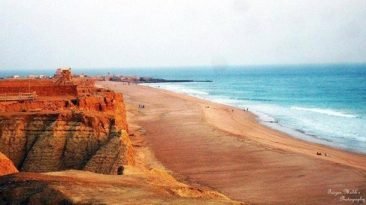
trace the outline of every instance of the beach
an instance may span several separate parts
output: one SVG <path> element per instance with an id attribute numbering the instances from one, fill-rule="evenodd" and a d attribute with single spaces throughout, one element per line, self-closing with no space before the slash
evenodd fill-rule
<path id="1" fill-rule="evenodd" d="M 300 140 L 265 126 L 258 123 L 255 115 L 244 110 L 164 90 L 138 85 L 129 85 L 121 83 L 105 81 L 96 85 L 123 93 L 127 108 L 127 116 L 132 134 L 141 134 L 158 161 L 178 179 L 192 185 L 212 188 L 235 200 L 256 204 L 347 204 L 351 202 L 342 200 L 339 195 L 335 196 L 334 191 L 341 192 L 345 189 L 357 189 L 364 199 L 366 194 L 366 156 Z"/>

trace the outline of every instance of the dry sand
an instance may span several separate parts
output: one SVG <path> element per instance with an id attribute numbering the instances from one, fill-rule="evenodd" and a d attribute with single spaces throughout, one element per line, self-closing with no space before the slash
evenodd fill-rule
<path id="1" fill-rule="evenodd" d="M 128 106 L 129 116 L 133 115 L 134 120 L 131 124 L 140 127 L 136 132 L 142 133 L 148 145 L 152 150 L 156 157 L 164 166 L 172 171 L 177 178 L 193 185 L 212 188 L 236 200 L 257 204 L 352 204 L 351 202 L 343 201 L 339 197 L 328 193 L 329 190 L 338 191 L 345 189 L 357 189 L 363 198 L 366 198 L 366 156 L 339 150 L 324 146 L 302 141 L 257 123 L 255 115 L 229 106 L 214 103 L 188 96 L 158 89 L 135 85 L 126 85 L 114 82 L 98 82 L 98 85 L 123 93 Z M 138 108 L 138 104 L 144 104 L 146 108 Z M 360 197 L 350 195 L 345 197 Z M 323 153 L 320 157 L 317 152 Z"/>

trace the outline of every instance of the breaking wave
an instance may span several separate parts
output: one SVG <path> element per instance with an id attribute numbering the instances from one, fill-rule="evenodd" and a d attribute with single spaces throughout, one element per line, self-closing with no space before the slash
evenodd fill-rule
<path id="1" fill-rule="evenodd" d="M 350 118 L 355 118 L 358 116 L 342 112 L 329 109 L 313 108 L 300 107 L 294 106 L 290 108 L 294 110 L 307 111 L 317 113 L 323 114 L 331 116 L 341 117 Z"/>

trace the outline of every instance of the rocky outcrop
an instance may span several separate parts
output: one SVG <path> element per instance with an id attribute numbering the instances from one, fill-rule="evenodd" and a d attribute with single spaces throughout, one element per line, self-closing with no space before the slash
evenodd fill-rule
<path id="1" fill-rule="evenodd" d="M 39 96 L 78 96 L 78 86 L 73 84 L 67 85 L 59 85 L 55 84 L 54 80 L 46 79 L 15 79 L 11 80 L 0 80 L 0 94 L 18 93 L 29 92 L 35 92 Z"/>
<path id="2" fill-rule="evenodd" d="M 128 138 L 127 132 L 117 126 L 114 119 L 103 115 L 93 116 L 87 114 L 67 112 L 69 113 L 43 114 L 37 114 L 14 116 L 10 118 L 0 117 L 0 150 L 9 156 L 9 157 L 21 171 L 27 171 L 40 172 L 61 170 L 68 169 L 83 169 L 87 166 L 87 170 L 108 174 L 113 174 L 117 172 L 117 168 L 124 163 L 132 163 L 131 148 Z M 98 166 L 91 166 L 96 160 L 96 158 L 103 158 L 103 168 L 98 168 Z M 112 148 L 105 152 L 101 151 L 108 148 Z"/>
<path id="3" fill-rule="evenodd" d="M 116 126 L 122 129 L 128 130 L 128 126 L 126 120 L 126 114 L 125 110 L 124 101 L 122 95 L 114 92 L 99 89 L 92 95 L 87 95 L 79 96 L 76 98 L 71 98 L 64 99 L 60 98 L 52 99 L 43 99 L 32 101 L 16 101 L 12 102 L 0 103 L 0 112 L 8 113 L 21 112 L 25 113 L 29 112 L 33 113 L 42 111 L 43 112 L 48 111 L 52 112 L 73 111 L 83 111 L 95 113 L 101 113 L 111 115 L 115 118 L 116 122 Z"/>
<path id="4" fill-rule="evenodd" d="M 134 164 L 132 146 L 128 137 L 128 126 L 126 120 L 126 114 L 122 95 L 110 91 L 98 89 L 91 93 L 74 98 L 68 99 L 56 98 L 58 99 L 41 99 L 33 101 L 15 102 L 0 103 L 0 139 L 0 151 L 9 157 L 20 171 L 43 172 L 55 171 L 69 169 L 75 169 L 86 170 L 106 174 L 117 174 L 118 168 L 126 164 Z"/>
<path id="5" fill-rule="evenodd" d="M 4 154 L 0 152 L 0 176 L 6 175 L 14 173 L 16 173 L 18 172 L 17 168 L 16 168 L 11 160 L 7 158 Z"/>
<path id="6" fill-rule="evenodd" d="M 231 200 L 219 193 L 212 191 L 191 187 L 181 183 L 168 181 L 160 176 L 150 176 L 148 172 L 142 172 L 127 166 L 127 172 L 125 176 L 121 176 L 105 175 L 75 170 L 47 173 L 37 173 L 21 172 L 17 174 L 0 177 L 0 204 L 35 204 L 39 205 L 46 204 L 126 204 L 188 204 L 203 204 L 219 205 L 224 204 L 243 204 Z M 155 180 L 159 183 L 151 182 L 151 177 L 160 177 Z"/>
<path id="7" fill-rule="evenodd" d="M 60 191 L 49 185 L 43 181 L 36 178 L 37 175 L 29 173 L 19 173 L 17 174 L 0 177 L 0 203 L 5 205 L 10 204 L 72 204 L 70 200 Z M 20 177 L 23 174 L 29 175 L 29 178 Z"/>

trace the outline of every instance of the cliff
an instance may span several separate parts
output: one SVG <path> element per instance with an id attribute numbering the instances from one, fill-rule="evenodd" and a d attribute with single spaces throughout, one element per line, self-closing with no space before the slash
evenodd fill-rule
<path id="1" fill-rule="evenodd" d="M 134 163 L 132 146 L 128 136 L 128 126 L 126 120 L 126 113 L 122 95 L 107 90 L 90 88 L 87 92 L 76 97 L 54 97 L 54 94 L 31 101 L 22 101 L 0 102 L 0 151 L 9 157 L 15 165 L 20 171 L 45 172 L 72 169 L 86 170 L 98 173 L 109 174 L 117 174 L 118 168 L 125 165 Z"/>
<path id="2" fill-rule="evenodd" d="M 122 166 L 123 163 L 130 163 L 132 160 L 127 132 L 118 128 L 114 119 L 101 115 L 92 115 L 83 113 L 79 113 L 66 112 L 66 113 L 17 115 L 10 118 L 0 117 L 0 150 L 8 156 L 21 171 L 30 171 L 37 172 L 54 171 L 68 169 L 85 169 L 100 173 L 111 174 L 116 173 L 118 166 Z M 98 166 L 92 166 L 97 161 L 97 158 L 103 158 L 103 168 L 98 168 Z M 108 147 L 108 152 L 104 151 Z"/>
<path id="3" fill-rule="evenodd" d="M 74 96 L 74 97 L 78 95 L 78 86 L 73 84 L 65 85 L 56 85 L 54 80 L 46 79 L 15 79 L 11 80 L 0 80 L 0 94 L 18 93 L 27 92 L 36 92 L 38 96 Z"/>
<path id="4" fill-rule="evenodd" d="M 41 112 L 59 112 L 68 111 L 79 112 L 83 111 L 91 113 L 95 113 L 99 114 L 112 116 L 116 121 L 116 126 L 122 129 L 128 130 L 128 126 L 126 120 L 126 114 L 124 102 L 122 95 L 111 91 L 101 89 L 97 89 L 91 94 L 81 95 L 77 97 L 73 98 L 62 97 L 42 98 L 37 100 L 31 101 L 20 101 L 4 102 L 0 103 L 0 116 L 5 116 L 10 114 L 8 113 L 17 113 L 22 112 L 22 114 L 32 114 Z"/>

